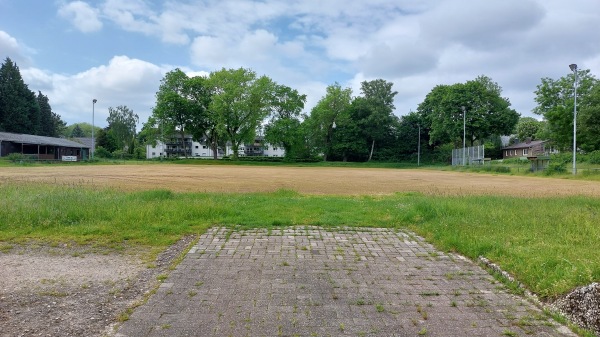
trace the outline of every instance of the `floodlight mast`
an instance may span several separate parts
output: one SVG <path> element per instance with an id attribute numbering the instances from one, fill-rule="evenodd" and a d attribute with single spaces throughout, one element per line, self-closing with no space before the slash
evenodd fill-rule
<path id="1" fill-rule="evenodd" d="M 577 64 L 570 64 L 569 66 L 570 70 L 574 72 L 574 101 L 573 124 L 573 149 L 572 170 L 572 174 L 575 175 L 576 173 L 576 133 L 577 101 L 577 93 L 578 79 Z"/>
<path id="2" fill-rule="evenodd" d="M 96 98 L 92 100 L 93 104 L 93 108 L 92 123 L 92 147 L 90 151 L 91 153 L 91 159 L 95 158 L 94 157 L 95 142 L 94 133 L 94 127 L 95 129 L 94 123 L 95 105 L 97 102 Z"/>

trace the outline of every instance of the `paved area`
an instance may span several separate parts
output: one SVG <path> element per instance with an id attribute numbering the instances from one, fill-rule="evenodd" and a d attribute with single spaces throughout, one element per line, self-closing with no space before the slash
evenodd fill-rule
<path id="1" fill-rule="evenodd" d="M 461 257 L 440 252 L 422 239 L 408 232 L 389 229 L 354 228 L 331 231 L 317 227 L 295 227 L 269 231 L 264 229 L 236 231 L 225 228 L 213 228 L 203 235 L 178 267 L 173 271 L 147 303 L 139 307 L 119 329 L 117 335 L 123 337 L 152 336 L 456 336 L 574 336 L 569 330 L 548 319 L 539 309 L 522 299 L 509 294 L 490 275 L 473 263 Z"/>

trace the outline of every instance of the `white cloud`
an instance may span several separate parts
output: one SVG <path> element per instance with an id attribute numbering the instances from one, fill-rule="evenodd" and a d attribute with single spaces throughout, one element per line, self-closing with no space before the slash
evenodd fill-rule
<path id="1" fill-rule="evenodd" d="M 98 10 L 93 8 L 88 4 L 82 1 L 74 1 L 61 6 L 58 11 L 58 15 L 68 20 L 79 30 L 84 33 L 95 32 L 101 30 L 103 25 L 98 16 L 99 14 Z"/>
<path id="2" fill-rule="evenodd" d="M 26 46 L 18 41 L 13 37 L 4 31 L 0 30 L 0 63 L 3 63 L 6 57 L 10 58 L 14 62 L 20 67 L 25 66 L 29 66 L 32 62 L 30 55 L 35 54 L 35 50 Z"/>
<path id="3" fill-rule="evenodd" d="M 115 107 L 119 105 L 126 105 L 139 115 L 141 122 L 145 122 L 151 113 L 151 110 L 155 103 L 155 94 L 158 89 L 160 81 L 168 69 L 138 59 L 134 59 L 124 56 L 115 56 L 105 65 L 100 66 L 72 75 L 64 75 L 54 74 L 34 68 L 22 69 L 21 72 L 25 81 L 32 90 L 40 90 L 48 96 L 54 112 L 59 114 L 69 124 L 80 122 L 92 123 L 92 99 L 97 99 L 95 106 L 95 124 L 99 126 L 106 126 L 106 119 L 108 115 L 108 107 Z"/>

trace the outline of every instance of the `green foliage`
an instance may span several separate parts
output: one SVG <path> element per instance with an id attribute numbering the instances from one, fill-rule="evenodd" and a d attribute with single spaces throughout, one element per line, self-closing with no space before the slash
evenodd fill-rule
<path id="1" fill-rule="evenodd" d="M 519 121 L 516 126 L 516 131 L 517 137 L 521 143 L 522 142 L 526 141 L 528 138 L 532 140 L 537 140 L 540 133 L 544 126 L 544 122 L 537 121 L 537 120 L 531 117 L 521 117 Z"/>
<path id="2" fill-rule="evenodd" d="M 126 106 L 120 106 L 114 108 L 108 107 L 109 115 L 107 118 L 109 132 L 114 138 L 116 149 L 122 149 L 131 144 L 134 138 L 136 130 L 136 127 L 139 121 L 138 115 L 133 113 L 133 111 Z"/>
<path id="3" fill-rule="evenodd" d="M 271 107 L 272 109 L 270 119 L 265 128 L 265 142 L 282 146 L 285 150 L 285 154 L 286 158 L 292 158 L 299 154 L 304 139 L 303 130 L 300 126 L 300 114 L 306 101 L 306 95 L 301 95 L 295 90 L 283 85 L 276 85 L 273 94 Z"/>
<path id="4" fill-rule="evenodd" d="M 18 66 L 9 58 L 6 59 L 0 68 L 0 130 L 10 132 L 36 135 L 40 132 L 41 124 L 41 114 L 39 105 L 35 95 L 24 82 L 22 78 Z"/>
<path id="5" fill-rule="evenodd" d="M 458 145 L 463 137 L 463 125 L 466 125 L 467 143 L 472 145 L 475 141 L 485 139 L 492 135 L 510 134 L 518 121 L 519 114 L 511 108 L 509 100 L 500 96 L 501 92 L 500 86 L 489 78 L 484 76 L 480 76 L 474 80 L 452 85 L 438 85 L 430 92 L 419 106 L 417 111 L 421 116 L 421 120 L 424 126 L 429 132 L 430 144 L 437 145 L 444 143 L 453 142 Z"/>
<path id="6" fill-rule="evenodd" d="M 17 162 L 21 162 L 29 159 L 28 158 L 26 155 L 19 153 L 12 153 L 6 156 L 7 161 L 8 160 L 16 163 Z"/>
<path id="7" fill-rule="evenodd" d="M 588 159 L 589 163 L 594 164 L 600 164 L 600 150 L 595 150 L 588 154 Z"/>
<path id="8" fill-rule="evenodd" d="M 570 73 L 557 80 L 543 77 L 535 92 L 535 100 L 537 104 L 533 111 L 544 117 L 548 124 L 548 135 L 560 149 L 568 149 L 572 147 L 573 137 L 574 91 L 575 74 Z M 600 148 L 600 141 L 597 136 L 599 129 L 597 121 L 600 116 L 600 82 L 587 70 L 577 70 L 578 79 L 577 94 L 578 110 L 578 146 L 587 151 L 592 151 Z"/>
<path id="9" fill-rule="evenodd" d="M 566 164 L 563 162 L 552 162 L 552 159 L 544 171 L 545 176 L 546 175 L 561 174 L 566 172 Z"/>
<path id="10" fill-rule="evenodd" d="M 238 69 L 224 69 L 211 73 L 209 82 L 214 94 L 210 103 L 209 108 L 216 124 L 216 128 L 221 132 L 232 145 L 234 161 L 238 158 L 239 147 L 245 142 L 250 142 L 254 140 L 256 129 L 268 115 L 272 106 L 272 94 L 275 88 L 275 83 L 266 76 L 258 77 L 254 71 L 248 69 L 240 68 Z"/>
<path id="11" fill-rule="evenodd" d="M 94 156 L 100 158 L 112 158 L 112 153 L 106 149 L 102 146 L 97 146 L 95 152 L 94 151 Z"/>
<path id="12" fill-rule="evenodd" d="M 323 153 L 325 162 L 332 151 L 333 134 L 338 122 L 350 122 L 351 118 L 347 117 L 340 120 L 337 119 L 347 113 L 351 103 L 351 98 L 352 92 L 351 88 L 343 88 L 337 83 L 327 87 L 327 93 L 313 108 L 310 115 L 305 121 L 307 129 L 307 138 L 310 139 L 311 145 L 317 152 Z M 346 147 L 343 143 L 336 146 L 343 151 Z M 347 139 L 350 137 L 341 137 Z"/>
<path id="13" fill-rule="evenodd" d="M 80 127 L 79 125 L 75 125 L 70 135 L 71 138 L 84 137 L 85 137 L 85 133 L 83 131 Z"/>

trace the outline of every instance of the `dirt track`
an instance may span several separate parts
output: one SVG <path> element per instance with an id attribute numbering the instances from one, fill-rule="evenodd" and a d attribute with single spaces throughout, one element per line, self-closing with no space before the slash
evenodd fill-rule
<path id="1" fill-rule="evenodd" d="M 307 194 L 386 194 L 398 192 L 419 192 L 432 195 L 506 195 L 532 197 L 577 195 L 600 196 L 600 182 L 532 177 L 467 173 L 428 170 L 344 168 L 271 167 L 150 164 L 142 165 L 82 166 L 10 167 L 0 169 L 0 183 L 11 181 L 30 181 L 65 184 L 63 183 L 112 187 L 125 190 L 169 189 L 180 192 L 240 192 L 273 191 L 281 189 L 288 189 Z"/>

